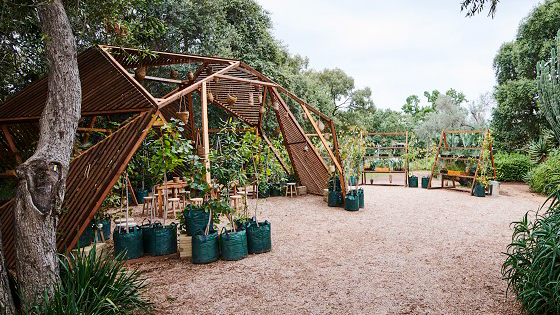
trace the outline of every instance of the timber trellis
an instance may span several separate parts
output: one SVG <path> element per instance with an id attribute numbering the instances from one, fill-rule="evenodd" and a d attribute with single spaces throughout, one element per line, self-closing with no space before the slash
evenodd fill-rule
<path id="1" fill-rule="evenodd" d="M 492 143 L 489 130 L 455 131 L 449 131 L 443 130 L 440 139 L 435 155 L 434 164 L 433 162 L 430 178 L 428 184 L 428 189 L 457 189 L 456 181 L 461 178 L 466 178 L 472 180 L 469 192 L 473 195 L 476 182 L 481 172 L 481 167 L 485 167 L 485 162 L 491 162 L 492 170 L 492 179 L 496 179 L 496 171 L 493 152 Z M 441 173 L 436 167 L 439 161 L 445 161 L 452 162 L 457 161 L 476 162 L 476 166 L 475 171 L 472 175 L 462 171 L 454 172 L 452 175 L 449 170 L 448 173 Z M 465 146 L 458 146 L 450 145 L 450 141 L 449 137 L 460 134 L 484 134 L 482 142 L 478 140 L 475 145 Z M 478 152 L 478 155 L 471 157 L 462 157 L 452 154 L 442 154 L 442 150 L 450 151 L 451 150 L 470 150 Z M 441 186 L 437 187 L 432 186 L 432 179 L 437 176 L 441 176 Z M 452 186 L 446 187 L 444 184 L 446 179 L 452 180 Z M 489 157 L 485 158 L 486 149 Z M 482 144 L 488 143 L 487 148 Z"/>
<path id="2" fill-rule="evenodd" d="M 181 104 L 186 103 L 191 116 L 184 132 L 187 138 L 194 140 L 200 131 L 208 165 L 209 138 L 208 119 L 208 101 L 220 107 L 257 131 L 271 145 L 262 128 L 262 108 L 268 103 L 275 113 L 292 166 L 300 181 L 312 194 L 322 194 L 329 177 L 329 168 L 301 127 L 285 101 L 281 93 L 299 104 L 313 127 L 341 176 L 341 181 L 344 186 L 344 176 L 339 155 L 334 124 L 327 116 L 239 60 L 164 52 L 145 52 L 129 48 L 101 45 L 96 45 L 77 55 L 82 89 L 81 117 L 91 121 L 88 127 L 80 127 L 77 132 L 86 132 L 86 137 L 93 131 L 108 131 L 95 128 L 96 117 L 127 113 L 133 116 L 116 130 L 71 161 L 67 182 L 67 191 L 57 229 L 57 250 L 63 252 L 72 249 L 137 150 L 153 125 L 177 117 Z M 7 170 L 0 177 L 14 176 L 16 167 L 22 162 L 22 152 L 33 150 L 38 139 L 39 121 L 47 96 L 47 77 L 35 82 L 0 105 L 0 165 Z M 166 95 L 156 96 L 134 76 L 134 69 L 177 65 L 188 64 L 195 70 L 183 79 L 145 76 L 144 81 L 169 87 Z M 6 263 L 9 268 L 15 267 L 15 233 L 13 219 L 13 201 L 0 207 L 0 221 Z M 194 130 L 193 92 L 198 94 L 201 108 L 202 130 Z M 330 148 L 311 113 L 326 123 L 333 136 L 333 149 Z M 237 102 L 228 102 L 228 94 L 236 95 Z M 276 156 L 286 169 L 285 163 L 276 151 Z M 214 99 L 208 100 L 208 93 L 212 93 Z"/>

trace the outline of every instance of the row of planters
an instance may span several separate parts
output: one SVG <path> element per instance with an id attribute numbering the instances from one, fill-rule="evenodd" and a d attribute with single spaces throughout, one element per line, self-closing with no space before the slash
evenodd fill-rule
<path id="1" fill-rule="evenodd" d="M 164 225 L 159 222 L 150 222 L 140 225 L 127 228 L 116 228 L 113 234 L 115 250 L 115 254 L 122 259 L 134 259 L 142 257 L 145 255 L 154 256 L 169 255 L 177 252 L 177 225 L 173 223 L 169 225 Z M 122 257 L 117 255 L 122 253 Z"/>
<path id="2" fill-rule="evenodd" d="M 335 173 L 329 178 L 328 188 L 328 193 L 327 202 L 329 207 L 344 207 L 348 211 L 357 211 L 361 208 L 364 208 L 364 193 L 362 188 L 350 189 L 343 201 L 342 186 L 341 188 L 340 177 Z M 349 184 L 352 186 L 357 186 L 357 177 L 353 176 L 350 176 Z"/>
<path id="3" fill-rule="evenodd" d="M 259 222 L 255 219 L 250 221 L 242 220 L 234 220 L 231 230 L 224 227 L 218 234 L 212 223 L 216 218 L 211 218 L 212 212 L 203 207 L 191 207 L 183 212 L 182 228 L 182 232 L 191 237 L 192 258 L 192 262 L 198 264 L 202 264 L 214 262 L 220 258 L 227 261 L 233 261 L 242 259 L 248 256 L 248 254 L 257 254 L 271 251 L 271 224 L 267 221 Z"/>
<path id="4" fill-rule="evenodd" d="M 479 197 L 485 197 L 487 193 L 487 187 L 490 189 L 488 194 L 492 194 L 492 185 L 486 185 L 483 183 L 477 181 L 474 188 L 473 195 Z M 409 187 L 418 188 L 418 177 L 414 175 L 410 175 L 408 179 L 408 183 Z M 430 178 L 429 176 L 425 176 L 421 178 L 421 188 L 428 188 Z M 470 179 L 466 179 L 462 178 L 460 182 L 461 185 L 469 186 L 471 182 L 472 183 Z"/>

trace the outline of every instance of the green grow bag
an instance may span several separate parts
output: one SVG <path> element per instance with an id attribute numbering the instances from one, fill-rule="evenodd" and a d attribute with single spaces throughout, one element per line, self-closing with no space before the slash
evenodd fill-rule
<path id="1" fill-rule="evenodd" d="M 136 190 L 135 188 L 134 193 L 139 204 L 143 204 L 144 202 L 144 197 L 148 195 L 148 190 Z"/>
<path id="2" fill-rule="evenodd" d="M 205 236 L 200 229 L 192 238 L 192 262 L 196 264 L 203 264 L 213 262 L 219 259 L 219 238 L 217 232 L 213 232 Z"/>
<path id="3" fill-rule="evenodd" d="M 358 185 L 357 184 L 357 177 L 355 176 L 350 176 L 349 181 L 349 185 L 354 186 Z"/>
<path id="4" fill-rule="evenodd" d="M 144 253 L 151 256 L 155 256 L 168 255 L 177 252 L 177 224 L 171 224 L 164 227 L 160 222 L 142 226 L 142 233 Z"/>
<path id="5" fill-rule="evenodd" d="M 258 193 L 258 198 L 268 198 L 270 195 L 270 189 L 266 188 L 267 189 L 263 188 L 264 189 L 259 188 Z"/>
<path id="6" fill-rule="evenodd" d="M 429 184 L 430 177 L 422 177 L 421 182 L 421 187 L 424 188 L 428 188 L 428 184 Z"/>
<path id="7" fill-rule="evenodd" d="M 235 232 L 228 231 L 224 228 L 221 233 L 220 237 L 221 259 L 228 261 L 233 261 L 242 259 L 248 256 L 248 250 L 246 230 L 242 230 Z"/>
<path id="8" fill-rule="evenodd" d="M 75 247 L 76 248 L 82 248 L 90 245 L 94 240 L 94 232 L 92 222 L 90 222 L 80 237 Z"/>
<path id="9" fill-rule="evenodd" d="M 136 227 L 131 227 L 128 234 L 125 229 L 115 229 L 113 234 L 115 253 L 117 255 L 125 251 L 124 259 L 134 259 L 139 258 L 143 256 L 142 230 Z"/>
<path id="10" fill-rule="evenodd" d="M 364 193 L 363 188 L 359 188 L 361 189 L 358 189 L 358 193 L 356 194 L 358 194 L 359 204 L 359 208 L 364 208 Z"/>
<path id="11" fill-rule="evenodd" d="M 341 188 L 340 178 L 338 177 L 334 177 L 329 180 L 329 188 L 328 186 L 329 191 L 339 191 L 343 190 Z"/>
<path id="12" fill-rule="evenodd" d="M 189 237 L 195 235 L 198 230 L 204 231 L 208 223 L 209 219 L 210 213 L 198 208 L 197 208 L 190 205 L 185 208 L 186 210 L 183 211 L 183 215 L 186 226 L 186 232 Z"/>
<path id="13" fill-rule="evenodd" d="M 486 195 L 485 188 L 482 184 L 478 183 L 476 183 L 474 189 L 474 196 L 481 197 L 485 197 Z"/>
<path id="14" fill-rule="evenodd" d="M 270 196 L 281 196 L 282 194 L 282 192 L 280 188 L 271 188 L 270 191 Z"/>
<path id="15" fill-rule="evenodd" d="M 350 211 L 358 211 L 359 209 L 359 197 L 356 195 L 349 194 L 346 196 L 345 205 L 345 210 Z"/>
<path id="16" fill-rule="evenodd" d="M 258 223 L 256 221 L 248 222 L 246 230 L 247 236 L 248 254 L 257 254 L 271 251 L 271 224 L 267 221 L 256 224 Z"/>
<path id="17" fill-rule="evenodd" d="M 328 206 L 331 207 L 338 207 L 342 206 L 342 192 L 338 191 L 329 191 L 328 196 Z"/>
<path id="18" fill-rule="evenodd" d="M 417 188 L 418 186 L 418 177 L 414 175 L 410 176 L 409 177 L 409 187 L 413 187 Z"/>

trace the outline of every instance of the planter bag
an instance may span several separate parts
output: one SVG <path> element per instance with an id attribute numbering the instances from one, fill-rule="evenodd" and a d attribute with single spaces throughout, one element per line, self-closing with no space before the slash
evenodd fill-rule
<path id="1" fill-rule="evenodd" d="M 272 188 L 270 191 L 270 196 L 281 196 L 282 194 L 281 190 L 278 188 Z"/>
<path id="2" fill-rule="evenodd" d="M 198 230 L 204 231 L 208 223 L 209 219 L 210 213 L 203 210 L 195 209 L 192 208 L 192 205 L 188 205 L 188 210 L 183 211 L 184 220 L 186 224 L 186 232 L 189 237 L 195 235 Z M 211 225 L 210 230 L 213 231 L 212 227 Z"/>
<path id="3" fill-rule="evenodd" d="M 329 191 L 339 191 L 343 190 L 341 188 L 340 178 L 339 177 L 335 177 L 330 180 L 329 181 Z"/>
<path id="4" fill-rule="evenodd" d="M 143 204 L 144 202 L 144 197 L 148 195 L 148 190 L 134 190 L 134 193 L 138 202 L 138 204 Z"/>
<path id="5" fill-rule="evenodd" d="M 209 234 L 206 237 L 200 229 L 192 238 L 192 262 L 196 264 L 203 264 L 213 262 L 219 259 L 219 240 L 218 233 L 214 232 Z"/>
<path id="6" fill-rule="evenodd" d="M 126 252 L 122 259 L 134 259 L 139 258 L 143 256 L 142 230 L 135 227 L 129 229 L 129 234 L 123 229 L 115 229 L 113 236 L 115 253 L 117 255 L 123 252 Z"/>
<path id="7" fill-rule="evenodd" d="M 221 233 L 220 237 L 221 259 L 228 261 L 233 261 L 242 259 L 248 256 L 247 237 L 245 230 L 234 232 L 229 231 L 224 228 Z"/>
<path id="8" fill-rule="evenodd" d="M 481 184 L 480 183 L 476 183 L 474 189 L 474 196 L 481 197 L 485 197 L 486 193 L 485 191 L 485 187 Z"/>
<path id="9" fill-rule="evenodd" d="M 342 192 L 338 191 L 329 191 L 328 196 L 328 206 L 331 207 L 338 207 L 342 206 Z"/>
<path id="10" fill-rule="evenodd" d="M 421 187 L 424 188 L 428 188 L 429 181 L 430 177 L 422 177 Z"/>
<path id="11" fill-rule="evenodd" d="M 268 221 L 262 222 L 257 224 L 256 220 L 248 223 L 246 230 L 247 236 L 248 254 L 257 254 L 271 251 L 271 226 Z"/>
<path id="12" fill-rule="evenodd" d="M 76 244 L 75 248 L 82 248 L 90 245 L 94 240 L 94 232 L 92 222 L 90 222 L 80 237 L 77 243 Z"/>
<path id="13" fill-rule="evenodd" d="M 349 211 L 358 211 L 359 209 L 359 197 L 355 195 L 350 195 L 349 193 L 346 197 L 345 204 L 345 209 Z"/>
<path id="14" fill-rule="evenodd" d="M 259 189 L 258 193 L 258 197 L 261 198 L 268 198 L 270 195 L 270 189 Z"/>
<path id="15" fill-rule="evenodd" d="M 416 187 L 417 189 L 418 185 L 418 177 L 416 176 L 409 176 L 409 187 Z"/>
<path id="16" fill-rule="evenodd" d="M 177 252 L 177 225 L 175 224 L 164 226 L 158 222 L 153 224 L 143 225 L 142 226 L 143 249 L 145 254 L 152 256 L 168 255 Z"/>
<path id="17" fill-rule="evenodd" d="M 359 188 L 361 189 L 358 189 L 359 208 L 364 208 L 364 193 L 363 188 Z"/>

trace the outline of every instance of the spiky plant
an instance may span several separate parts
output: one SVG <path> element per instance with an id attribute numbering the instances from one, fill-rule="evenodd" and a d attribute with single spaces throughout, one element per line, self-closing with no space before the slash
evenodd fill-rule
<path id="1" fill-rule="evenodd" d="M 560 63 L 560 29 L 557 34 L 556 42 L 556 48 L 552 47 L 550 57 L 548 60 L 541 61 L 537 63 L 537 85 L 540 107 L 551 127 L 557 139 L 560 139 L 560 87 L 558 79 Z"/>
<path id="2" fill-rule="evenodd" d="M 551 149 L 549 142 L 546 138 L 541 137 L 537 140 L 532 140 L 528 145 L 527 152 L 533 164 L 539 164 L 546 161 Z"/>

